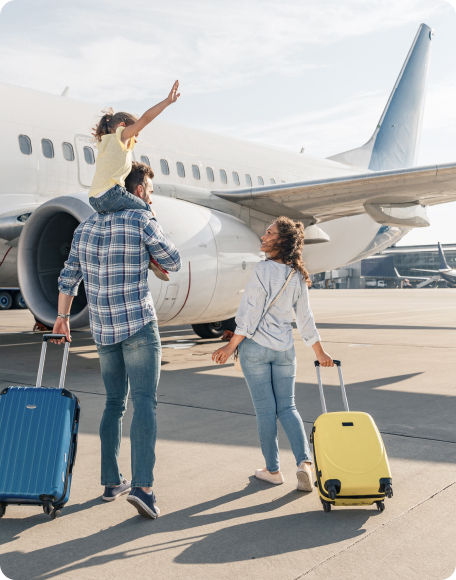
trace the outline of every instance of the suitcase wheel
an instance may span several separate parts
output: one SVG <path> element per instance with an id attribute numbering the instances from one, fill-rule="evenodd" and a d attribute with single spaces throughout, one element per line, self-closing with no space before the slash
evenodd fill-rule
<path id="1" fill-rule="evenodd" d="M 2 504 L 4 503 L 0 504 L 0 519 L 5 514 L 6 510 L 6 504 Z"/>
<path id="2" fill-rule="evenodd" d="M 330 512 L 331 510 L 331 503 L 326 501 L 322 499 L 321 500 L 324 512 Z"/>
<path id="3" fill-rule="evenodd" d="M 55 508 L 51 511 L 50 516 L 50 517 L 52 520 L 61 515 L 61 509 L 57 509 Z"/>
<path id="4" fill-rule="evenodd" d="M 389 483 L 385 488 L 385 495 L 389 498 L 391 498 L 393 495 L 393 490 L 391 485 Z"/>
<path id="5" fill-rule="evenodd" d="M 52 511 L 52 504 L 50 503 L 47 503 L 43 504 L 43 512 L 48 515 L 50 515 Z"/>
<path id="6" fill-rule="evenodd" d="M 377 501 L 376 503 L 378 511 L 383 512 L 385 508 L 384 501 Z"/>

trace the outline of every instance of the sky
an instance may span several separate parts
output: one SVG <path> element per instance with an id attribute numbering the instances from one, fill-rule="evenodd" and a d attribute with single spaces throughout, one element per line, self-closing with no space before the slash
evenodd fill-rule
<path id="1" fill-rule="evenodd" d="M 166 2 L 154 0 L 71 0 L 0 0 L 0 81 L 60 95 L 67 85 L 72 98 L 140 113 L 166 96 L 175 78 L 181 82 L 181 99 L 163 113 L 164 120 L 295 151 L 305 150 L 305 154 L 321 158 L 362 145 L 373 132 L 421 21 L 435 29 L 428 81 L 427 98 L 417 165 L 456 161 L 456 0 L 285 0 L 280 2 L 265 0 L 170 0 Z M 399 244 L 456 243 L 456 202 L 429 208 L 432 226 L 408 233 Z"/>

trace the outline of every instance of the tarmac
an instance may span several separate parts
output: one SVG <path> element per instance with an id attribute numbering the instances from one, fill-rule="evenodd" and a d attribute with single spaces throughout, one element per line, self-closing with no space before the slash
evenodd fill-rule
<path id="1" fill-rule="evenodd" d="M 313 290 L 309 296 L 325 348 L 334 357 L 341 359 L 351 409 L 371 412 L 382 433 L 392 468 L 394 497 L 385 501 L 386 509 L 381 513 L 374 507 L 336 508 L 325 514 L 316 491 L 305 493 L 296 491 L 295 463 L 284 433 L 280 431 L 281 465 L 286 481 L 282 486 L 271 486 L 252 477 L 255 468 L 263 466 L 252 405 L 243 378 L 230 363 L 216 368 L 209 357 L 221 341 L 198 339 L 190 327 L 162 328 L 163 360 L 159 391 L 157 461 L 154 487 L 162 514 L 156 521 L 142 518 L 124 497 L 110 503 L 100 501 L 98 424 L 105 403 L 96 350 L 88 332 L 73 332 L 66 386 L 81 399 L 81 417 L 78 451 L 70 500 L 59 518 L 51 521 L 38 506 L 8 506 L 0 524 L 0 569 L 11 580 L 52 579 L 234 579 L 409 579 L 442 580 L 452 576 L 456 566 L 456 289 L 379 290 Z M 29 311 L 0 311 L 0 387 L 35 383 L 41 337 L 30 332 L 33 321 Z M 321 410 L 311 351 L 295 333 L 298 367 L 296 399 L 308 433 Z M 342 409 L 336 369 L 323 369 L 329 411 Z M 43 384 L 50 387 L 58 382 L 61 348 L 50 344 Z M 129 409 L 126 416 L 121 458 L 124 475 L 129 477 Z"/>

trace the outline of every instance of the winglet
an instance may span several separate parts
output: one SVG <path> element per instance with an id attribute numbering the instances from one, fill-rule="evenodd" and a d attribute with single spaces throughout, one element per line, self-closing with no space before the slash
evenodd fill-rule
<path id="1" fill-rule="evenodd" d="M 416 150 L 419 138 L 424 107 L 424 97 L 431 42 L 433 33 L 430 27 L 425 24 L 421 24 L 398 77 L 383 113 L 372 136 L 362 147 L 345 152 L 329 157 L 329 159 L 349 165 L 376 171 L 409 167 L 414 166 Z"/>
<path id="2" fill-rule="evenodd" d="M 438 250 L 440 261 L 439 269 L 441 270 L 450 269 L 450 267 L 447 262 L 446 259 L 443 249 L 439 241 L 438 243 Z"/>

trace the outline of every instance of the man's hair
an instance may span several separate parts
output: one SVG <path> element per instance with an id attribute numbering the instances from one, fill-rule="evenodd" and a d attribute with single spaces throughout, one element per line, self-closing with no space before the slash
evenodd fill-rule
<path id="1" fill-rule="evenodd" d="M 133 162 L 131 171 L 125 180 L 125 187 L 130 193 L 134 194 L 136 189 L 138 185 L 143 185 L 145 188 L 145 183 L 147 178 L 153 179 L 154 173 L 150 166 L 143 163 Z"/>

